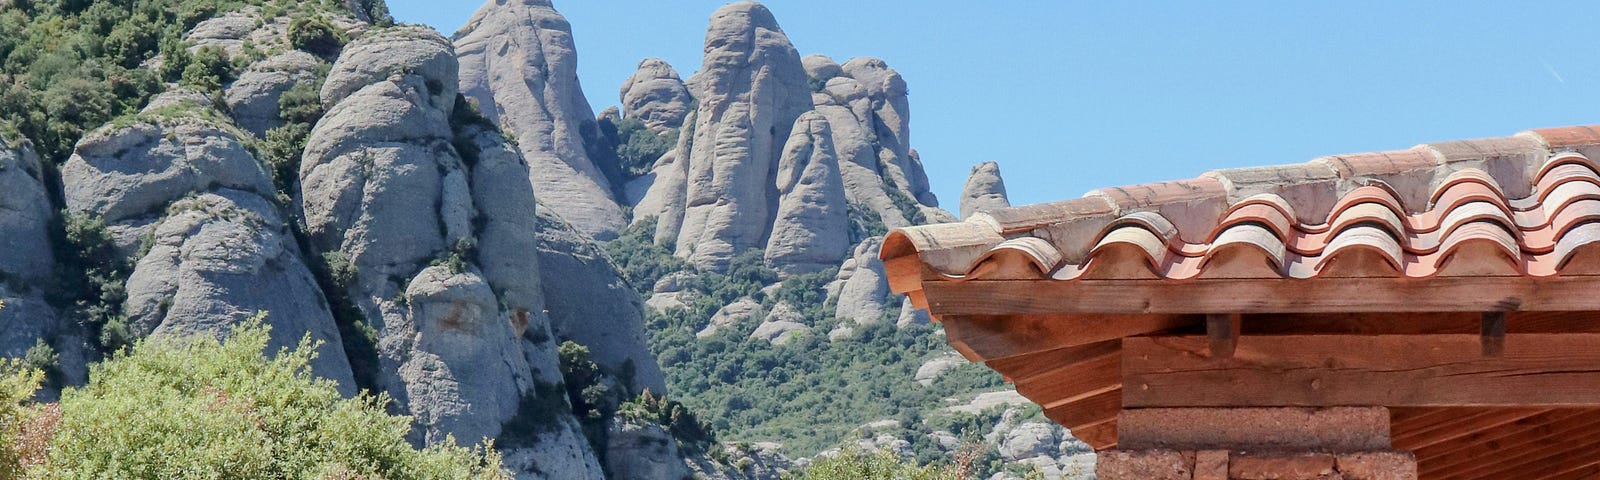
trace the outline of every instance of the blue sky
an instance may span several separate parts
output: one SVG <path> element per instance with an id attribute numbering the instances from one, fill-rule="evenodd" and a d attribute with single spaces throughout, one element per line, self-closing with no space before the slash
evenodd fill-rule
<path id="1" fill-rule="evenodd" d="M 1600 2 L 1293 1 L 1122 2 L 899 0 L 773 0 L 766 2 L 802 54 L 823 53 L 841 61 L 856 56 L 880 56 L 906 77 L 911 91 L 913 144 L 921 153 L 943 207 L 953 210 L 969 168 L 985 160 L 999 161 L 1014 205 L 1074 198 L 1094 188 L 1191 177 L 1218 168 L 1305 162 L 1321 155 L 1402 148 L 1429 141 L 1509 135 L 1529 128 L 1600 123 L 1600 39 L 1591 34 Z M 723 0 L 556 0 L 556 6 L 574 25 L 582 85 L 596 112 L 617 103 L 617 90 L 643 57 L 665 58 L 686 77 L 699 67 L 706 20 Z M 448 34 L 458 29 L 481 3 L 431 0 L 388 0 L 399 20 L 431 25 Z"/>

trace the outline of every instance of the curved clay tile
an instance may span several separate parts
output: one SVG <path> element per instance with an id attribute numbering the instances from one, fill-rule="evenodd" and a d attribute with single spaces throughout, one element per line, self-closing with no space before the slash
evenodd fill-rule
<path id="1" fill-rule="evenodd" d="M 1145 228 L 1129 225 L 1109 231 L 1092 250 L 1082 278 L 1091 279 L 1153 279 L 1158 277 L 1167 256 L 1167 246 L 1166 241 Z"/>
<path id="2" fill-rule="evenodd" d="M 961 222 L 929 225 L 894 230 L 886 238 L 880 254 L 887 264 L 903 258 L 917 258 L 923 264 L 937 272 L 947 275 L 959 275 L 967 272 L 975 261 L 995 246 L 1005 241 L 989 222 L 969 220 Z M 974 215 L 975 220 L 983 215 Z"/>
<path id="3" fill-rule="evenodd" d="M 1498 205 L 1483 201 L 1473 201 L 1459 205 L 1445 212 L 1444 218 L 1440 221 L 1439 234 L 1442 248 L 1450 243 L 1451 239 L 1459 229 L 1479 223 L 1492 223 L 1502 229 L 1511 240 L 1511 244 L 1514 248 L 1518 243 L 1515 236 L 1512 232 L 1521 232 L 1510 216 Z"/>
<path id="4" fill-rule="evenodd" d="M 1297 218 L 1295 210 L 1291 204 L 1280 195 L 1269 193 L 1263 193 L 1248 197 L 1233 204 L 1224 215 L 1224 218 L 1240 209 L 1254 205 L 1267 205 L 1281 212 L 1284 217 L 1291 219 Z"/>
<path id="5" fill-rule="evenodd" d="M 1282 278 L 1288 252 L 1280 237 L 1274 232 L 1260 224 L 1245 223 L 1232 226 L 1223 231 L 1211 245 L 1204 259 L 1199 276 L 1203 278 Z"/>
<path id="6" fill-rule="evenodd" d="M 1551 170 L 1564 165 L 1578 165 L 1598 174 L 1600 174 L 1600 167 L 1587 157 L 1577 152 L 1561 152 L 1553 155 L 1546 161 L 1535 176 L 1536 184 L 1542 183 L 1544 178 L 1548 175 Z"/>
<path id="7" fill-rule="evenodd" d="M 1388 231 L 1382 228 L 1366 225 L 1360 225 L 1341 231 L 1330 241 L 1322 256 L 1306 260 L 1314 262 L 1313 275 L 1320 277 L 1351 277 L 1398 276 L 1402 274 L 1404 255 L 1398 240 Z"/>
<path id="8" fill-rule="evenodd" d="M 1379 226 L 1387 230 L 1396 238 L 1405 238 L 1411 229 L 1404 218 L 1396 214 L 1390 207 L 1380 203 L 1359 203 L 1341 211 L 1339 215 L 1330 222 L 1330 239 L 1328 243 L 1332 243 L 1331 238 L 1340 235 L 1340 232 L 1357 225 L 1365 224 Z"/>
<path id="9" fill-rule="evenodd" d="M 1600 176 L 1590 166 L 1583 164 L 1567 163 L 1555 166 L 1543 172 L 1538 182 L 1535 186 L 1535 195 L 1531 198 L 1537 198 L 1539 202 L 1543 202 L 1550 192 L 1558 186 L 1568 182 L 1581 181 L 1600 184 Z"/>
<path id="10" fill-rule="evenodd" d="M 995 247 L 978 259 L 962 280 L 1033 280 L 1046 278 L 1062 260 L 1062 255 L 1052 244 L 1042 239 L 1031 237 L 1024 237 L 1006 241 Z"/>
<path id="11" fill-rule="evenodd" d="M 1600 200 L 1600 184 L 1582 181 L 1564 183 L 1552 189 L 1541 203 L 1541 210 L 1547 214 L 1553 214 L 1558 213 L 1568 205 L 1580 200 Z"/>
<path id="12" fill-rule="evenodd" d="M 1451 173 L 1434 189 L 1430 199 L 1430 207 L 1436 209 L 1441 204 L 1440 200 L 1443 195 L 1453 187 L 1467 183 L 1474 183 L 1482 185 L 1493 192 L 1493 196 L 1499 198 L 1502 203 L 1507 198 L 1505 191 L 1495 178 L 1486 172 L 1476 168 L 1465 168 Z"/>
<path id="13" fill-rule="evenodd" d="M 1283 239 L 1290 238 L 1298 234 L 1296 226 L 1292 216 L 1286 216 L 1282 211 L 1268 204 L 1258 203 L 1253 203 L 1230 211 L 1220 223 L 1215 232 L 1211 235 L 1210 240 L 1213 244 L 1217 242 L 1219 237 L 1232 226 L 1242 224 L 1258 224 L 1268 227 L 1281 243 Z"/>
<path id="14" fill-rule="evenodd" d="M 1575 227 L 1559 238 L 1553 253 L 1557 268 L 1560 275 L 1600 275 L 1600 223 L 1587 223 Z"/>
<path id="15" fill-rule="evenodd" d="M 1460 226 L 1446 236 L 1438 253 L 1431 255 L 1436 275 L 1443 276 L 1515 276 L 1521 274 L 1522 257 L 1517 241 L 1505 227 L 1491 222 L 1477 221 Z"/>
<path id="16" fill-rule="evenodd" d="M 1356 205 L 1366 203 L 1377 203 L 1387 206 L 1397 215 L 1403 215 L 1405 210 L 1394 191 L 1386 183 L 1379 181 L 1373 181 L 1368 184 L 1354 189 L 1344 195 L 1336 204 L 1323 226 L 1331 227 L 1331 223 L 1344 211 Z"/>

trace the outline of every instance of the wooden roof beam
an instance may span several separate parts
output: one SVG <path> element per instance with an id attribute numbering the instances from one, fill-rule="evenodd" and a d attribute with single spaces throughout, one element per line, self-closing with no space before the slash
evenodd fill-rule
<path id="1" fill-rule="evenodd" d="M 1319 407 L 1371 405 L 1394 407 L 1455 407 L 1480 406 L 1551 407 L 1600 407 L 1600 334 L 1523 334 L 1507 336 L 1508 345 L 1530 345 L 1538 348 L 1509 348 L 1503 357 L 1482 357 L 1480 335 L 1388 335 L 1366 336 L 1334 335 L 1246 336 L 1239 338 L 1236 355 L 1227 359 L 1211 358 L 1208 337 L 1132 337 L 1123 340 L 1122 365 L 1124 407 L 1203 407 L 1298 406 Z"/>
<path id="2" fill-rule="evenodd" d="M 1123 314 L 1138 313 L 1182 314 L 1298 312 L 1302 313 L 1556 311 L 1600 311 L 1600 276 L 1508 277 L 1474 276 L 1470 277 L 1441 277 L 1428 279 L 1390 278 L 1239 279 L 1202 279 L 1182 281 L 1121 280 L 947 281 L 923 282 L 933 315 Z"/>

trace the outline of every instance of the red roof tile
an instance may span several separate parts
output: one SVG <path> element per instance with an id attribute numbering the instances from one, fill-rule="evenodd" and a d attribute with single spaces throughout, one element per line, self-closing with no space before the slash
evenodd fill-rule
<path id="1" fill-rule="evenodd" d="M 1425 144 L 1408 150 L 1331 156 L 1296 165 L 1213 171 L 1194 179 L 1097 190 L 1080 199 L 980 213 L 961 223 L 905 228 L 892 233 L 882 256 L 903 270 L 914 261 L 925 278 L 934 280 L 1017 279 L 1019 275 L 1062 281 L 1082 279 L 1141 279 L 1179 281 L 1196 278 L 1287 278 L 1386 276 L 1411 277 L 1505 275 L 1546 276 L 1600 273 L 1600 172 L 1590 155 L 1600 155 L 1600 127 L 1566 127 L 1528 131 L 1511 137 Z M 895 290 L 910 293 L 920 288 L 902 274 Z"/>

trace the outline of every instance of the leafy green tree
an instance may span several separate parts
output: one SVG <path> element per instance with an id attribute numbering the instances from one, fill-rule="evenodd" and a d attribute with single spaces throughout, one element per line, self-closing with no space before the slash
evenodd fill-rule
<path id="1" fill-rule="evenodd" d="M 43 379 L 43 374 L 36 370 L 28 369 L 22 361 L 8 360 L 0 360 L 0 479 L 14 479 L 21 478 L 23 473 L 23 452 L 21 439 L 26 425 L 33 415 L 25 405 L 39 388 Z"/>
<path id="2" fill-rule="evenodd" d="M 385 414 L 388 396 L 343 398 L 332 381 L 312 376 L 309 366 L 317 347 L 308 337 L 297 347 L 268 356 L 269 329 L 259 317 L 236 328 L 224 342 L 209 336 L 147 340 L 91 369 L 89 385 L 62 393 L 60 415 L 45 463 L 28 470 L 29 478 L 72 479 L 121 478 L 202 479 L 323 478 L 448 479 L 510 479 L 490 445 L 473 448 L 459 447 L 451 440 L 417 451 L 404 439 L 411 428 L 411 418 Z"/>

